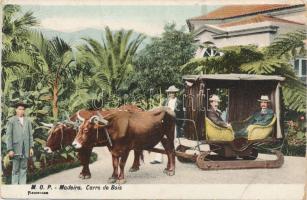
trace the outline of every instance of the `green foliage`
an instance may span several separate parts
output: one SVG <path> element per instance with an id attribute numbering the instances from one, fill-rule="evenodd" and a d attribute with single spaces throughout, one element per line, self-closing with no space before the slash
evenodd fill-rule
<path id="1" fill-rule="evenodd" d="M 72 71 L 71 65 L 73 61 L 72 52 L 70 46 L 61 39 L 57 37 L 51 40 L 45 39 L 43 35 L 38 32 L 30 31 L 31 26 L 36 25 L 38 21 L 29 13 L 21 14 L 19 6 L 7 5 L 4 8 L 3 40 L 2 59 L 2 99 L 2 107 L 1 112 L 2 116 L 1 123 L 1 149 L 3 161 L 2 162 L 4 173 L 4 180 L 10 181 L 9 175 L 11 171 L 10 169 L 11 165 L 6 153 L 6 124 L 9 118 L 15 114 L 15 109 L 11 106 L 19 101 L 23 101 L 29 105 L 26 111 L 26 115 L 30 118 L 33 123 L 34 135 L 34 154 L 33 159 L 38 171 L 44 168 L 49 160 L 56 160 L 61 158 L 60 154 L 67 153 L 67 159 L 76 159 L 75 153 L 70 150 L 61 150 L 58 154 L 52 155 L 46 153 L 43 148 L 45 146 L 47 137 L 47 130 L 40 126 L 40 122 L 54 122 L 56 119 L 52 117 L 51 111 L 52 105 L 50 101 L 53 95 L 53 87 L 56 80 L 60 84 L 69 84 L 73 75 L 76 71 Z M 58 94 L 64 96 L 66 93 L 60 87 Z"/>
<path id="2" fill-rule="evenodd" d="M 90 38 L 84 38 L 86 44 L 78 47 L 78 64 L 90 68 L 91 78 L 86 77 L 86 85 L 93 88 L 92 90 L 99 88 L 104 91 L 109 95 L 112 93 L 117 94 L 120 89 L 124 86 L 126 80 L 130 75 L 133 71 L 132 60 L 136 53 L 140 44 L 141 44 L 145 37 L 141 34 L 136 35 L 135 39 L 132 39 L 133 34 L 134 34 L 132 30 L 125 31 L 123 30 L 112 32 L 107 26 L 105 29 L 105 36 L 103 39 L 102 43 Z"/>
<path id="3" fill-rule="evenodd" d="M 181 79 L 182 75 L 179 67 L 184 64 L 192 58 L 196 49 L 194 42 L 193 36 L 191 33 L 187 33 L 182 29 L 177 31 L 175 24 L 167 24 L 165 27 L 161 37 L 152 38 L 151 42 L 143 49 L 139 53 L 137 57 L 134 61 L 135 68 L 136 68 L 135 72 L 128 81 L 130 87 L 127 88 L 128 93 L 136 96 L 140 94 L 149 98 L 149 88 L 155 89 L 154 93 L 157 93 L 160 88 L 164 91 L 171 85 L 181 85 L 182 83 Z"/>
<path id="4" fill-rule="evenodd" d="M 43 84 L 50 88 L 50 96 L 52 96 L 53 105 L 53 117 L 58 118 L 58 96 L 60 95 L 62 86 L 71 82 L 70 78 L 72 74 L 71 70 L 74 60 L 71 48 L 67 43 L 60 38 L 56 37 L 51 40 L 45 39 L 41 33 L 33 31 L 29 32 L 29 33 L 29 41 L 30 45 L 25 49 L 11 53 L 4 62 L 8 66 L 18 66 L 23 69 L 25 69 L 30 76 L 23 76 L 26 75 L 22 72 L 20 79 L 24 79 L 27 78 L 33 81 L 32 77 L 34 76 L 38 78 L 39 81 L 44 80 Z"/>
<path id="5" fill-rule="evenodd" d="M 262 59 L 264 55 L 261 52 L 257 51 L 257 47 L 253 45 L 248 45 L 246 46 L 231 46 L 219 49 L 223 54 L 222 56 L 210 57 L 194 58 L 185 64 L 181 66 L 181 71 L 186 74 L 203 74 L 224 73 L 240 73 L 240 65 L 251 62 L 257 60 Z"/>
<path id="6" fill-rule="evenodd" d="M 20 13 L 21 7 L 18 5 L 12 5 L 8 4 L 3 6 L 3 11 L 2 42 L 3 46 L 3 50 L 2 52 L 3 56 L 3 60 L 5 60 L 6 55 L 10 52 L 19 50 L 25 47 L 28 35 L 28 29 L 29 27 L 37 25 L 38 23 L 37 19 L 34 17 L 32 12 Z"/>
<path id="7" fill-rule="evenodd" d="M 270 45 L 267 51 L 268 55 L 271 56 L 284 57 L 288 59 L 294 58 L 297 56 L 302 56 L 306 55 L 306 51 L 304 41 L 305 40 L 307 39 L 307 35 L 306 30 L 298 30 L 298 31 L 287 33 L 280 36 Z"/>

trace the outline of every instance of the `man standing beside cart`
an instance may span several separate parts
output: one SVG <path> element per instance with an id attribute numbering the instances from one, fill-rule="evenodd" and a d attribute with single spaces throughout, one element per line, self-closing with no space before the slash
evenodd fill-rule
<path id="1" fill-rule="evenodd" d="M 180 100 L 176 97 L 176 95 L 179 91 L 180 90 L 173 85 L 166 90 L 168 97 L 162 104 L 164 106 L 166 106 L 173 110 L 176 114 L 176 118 L 181 118 L 183 117 L 182 104 Z M 177 139 L 176 138 L 183 137 L 183 130 L 182 125 L 183 127 L 183 121 L 181 120 L 176 120 L 176 124 L 175 131 L 174 135 L 175 135 L 175 144 Z M 149 163 L 154 164 L 159 164 L 163 162 L 163 155 L 159 153 L 156 153 L 154 160 L 153 160 Z M 163 147 L 161 143 L 159 143 L 156 147 L 161 149 Z"/>
<path id="2" fill-rule="evenodd" d="M 31 122 L 28 118 L 24 116 L 27 105 L 21 102 L 15 105 L 16 111 L 16 115 L 12 117 L 8 120 L 6 133 L 7 137 L 7 149 L 9 157 L 12 158 L 13 165 L 12 174 L 12 184 L 26 184 L 27 172 L 27 165 L 29 157 L 33 156 L 33 138 L 32 131 L 33 133 Z"/>

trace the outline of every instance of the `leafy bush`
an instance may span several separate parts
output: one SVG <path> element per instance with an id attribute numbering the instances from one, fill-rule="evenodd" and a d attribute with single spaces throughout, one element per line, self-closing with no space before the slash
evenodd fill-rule
<path id="1" fill-rule="evenodd" d="M 282 153 L 287 156 L 300 156 L 304 157 L 306 154 L 306 134 L 305 121 L 305 117 L 301 114 L 291 111 L 292 112 L 287 111 L 287 123 L 285 127 L 285 137 L 283 141 L 280 141 L 275 144 L 265 145 L 262 146 L 265 148 L 269 148 L 267 149 L 274 148 L 281 149 Z M 268 152 L 264 150 L 263 150 L 259 152 L 266 153 Z"/>

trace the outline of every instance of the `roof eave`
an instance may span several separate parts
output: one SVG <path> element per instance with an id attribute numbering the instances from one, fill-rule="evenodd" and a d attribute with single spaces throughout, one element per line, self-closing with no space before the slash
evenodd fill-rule
<path id="1" fill-rule="evenodd" d="M 198 21 L 205 20 L 222 20 L 231 19 L 235 18 L 248 16 L 255 15 L 262 13 L 274 12 L 283 10 L 288 9 L 294 9 L 302 7 L 303 11 L 305 8 L 305 4 L 299 4 L 295 5 L 292 5 L 288 7 L 279 8 L 270 10 L 261 11 L 249 13 L 240 15 L 227 17 L 219 18 L 204 18 L 200 19 L 200 17 L 191 18 L 190 20 L 194 20 Z"/>
<path id="2" fill-rule="evenodd" d="M 266 26 L 253 28 L 249 28 L 240 30 L 228 31 L 227 32 L 213 35 L 211 36 L 215 39 L 218 39 L 231 37 L 244 35 L 248 35 L 258 33 L 276 33 L 279 27 L 278 26 L 270 25 L 271 26 Z"/>
<path id="3" fill-rule="evenodd" d="M 227 33 L 227 32 L 221 29 L 216 28 L 206 25 L 201 26 L 199 29 L 197 29 L 194 34 L 196 36 L 203 32 L 207 30 L 208 31 L 214 33 L 218 35 L 219 34 L 223 34 Z"/>

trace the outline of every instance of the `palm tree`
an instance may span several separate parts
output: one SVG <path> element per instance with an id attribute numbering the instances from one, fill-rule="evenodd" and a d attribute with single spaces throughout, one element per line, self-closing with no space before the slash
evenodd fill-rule
<path id="1" fill-rule="evenodd" d="M 31 45 L 28 51 L 22 50 L 12 53 L 7 57 L 6 64 L 26 67 L 30 72 L 32 77 L 36 77 L 37 80 L 44 80 L 50 88 L 52 92 L 52 97 L 53 117 L 57 119 L 59 110 L 58 105 L 59 92 L 61 87 L 64 83 L 71 75 L 71 70 L 72 64 L 74 60 L 71 47 L 63 40 L 58 37 L 56 37 L 50 40 L 45 39 L 43 35 L 38 32 L 32 31 L 29 35 L 29 40 Z"/>
<path id="2" fill-rule="evenodd" d="M 3 37 L 2 35 L 3 51 L 4 55 L 8 52 L 20 49 L 20 48 L 24 47 L 25 43 L 27 39 L 29 28 L 34 26 L 38 24 L 38 20 L 34 17 L 32 12 L 27 12 L 23 14 L 21 14 L 21 7 L 17 5 L 5 5 L 3 9 L 3 24 L 2 29 Z"/>
<path id="3" fill-rule="evenodd" d="M 8 79 L 11 83 L 12 78 L 7 77 L 8 74 L 12 74 L 11 72 L 16 70 L 18 66 L 10 65 L 6 62 L 8 55 L 17 51 L 27 48 L 28 44 L 29 29 L 34 26 L 38 24 L 38 20 L 34 17 L 32 12 L 21 13 L 21 7 L 17 5 L 12 5 L 8 4 L 3 7 L 3 15 L 2 38 L 2 68 L 2 75 L 1 79 L 3 84 L 1 88 L 3 91 Z M 18 68 L 18 72 L 23 69 Z"/>
<path id="4" fill-rule="evenodd" d="M 133 71 L 132 60 L 135 55 L 137 50 L 139 46 L 145 38 L 142 34 L 138 34 L 135 39 L 132 39 L 133 31 L 131 30 L 126 31 L 122 30 L 112 33 L 110 29 L 107 26 L 105 29 L 105 36 L 102 40 L 102 43 L 90 38 L 84 38 L 85 44 L 78 47 L 79 52 L 77 58 L 79 65 L 87 66 L 90 68 L 93 75 L 91 82 L 93 82 L 109 94 L 113 93 L 117 93 L 119 89 L 124 86 L 125 81 L 131 72 Z"/>

